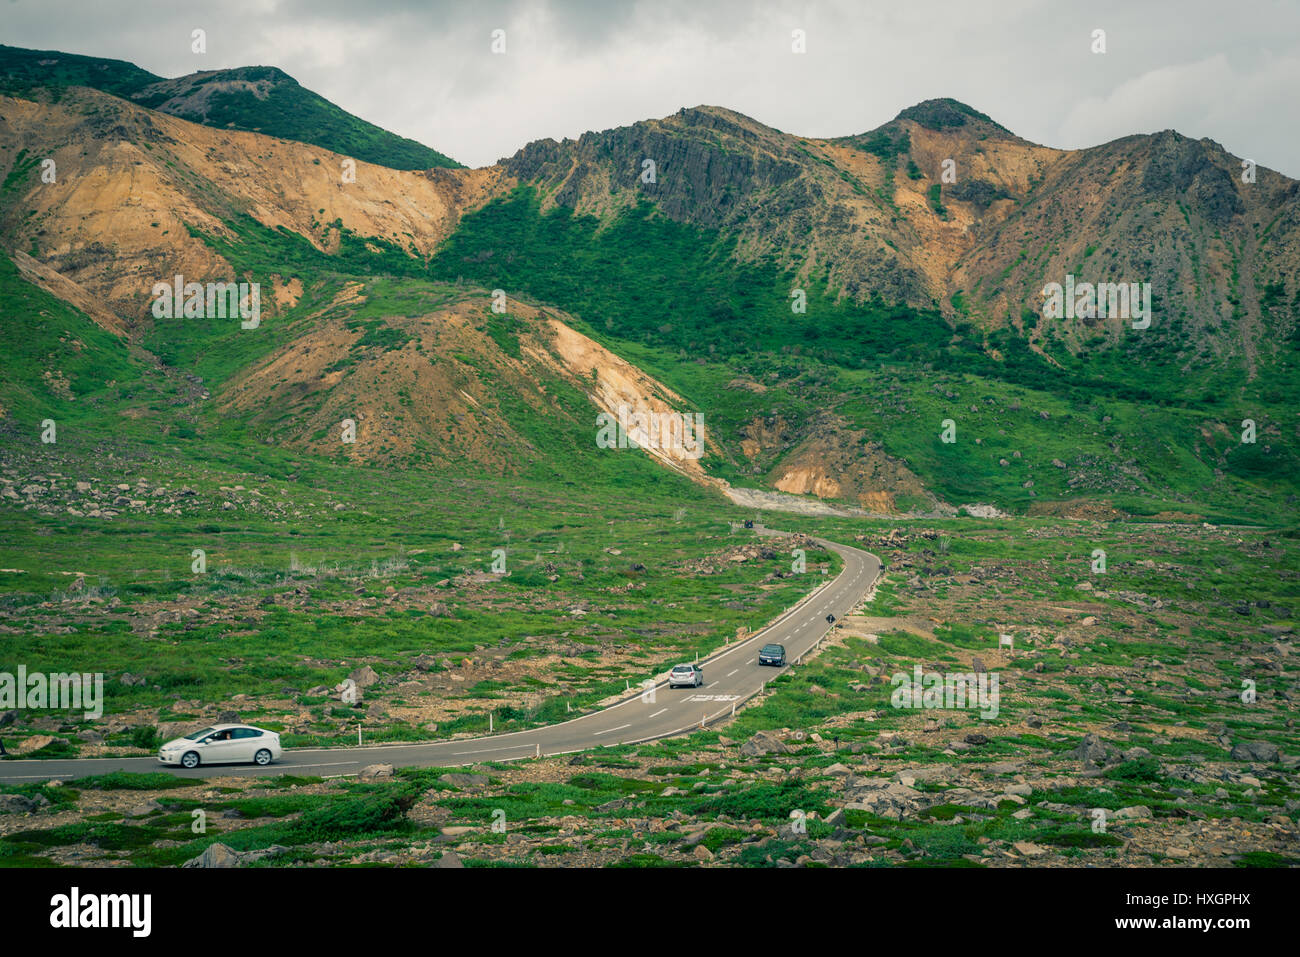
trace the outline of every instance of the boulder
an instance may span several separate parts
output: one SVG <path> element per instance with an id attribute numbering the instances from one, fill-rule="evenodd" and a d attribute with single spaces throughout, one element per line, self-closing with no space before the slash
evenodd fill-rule
<path id="1" fill-rule="evenodd" d="M 1276 745 L 1266 742 L 1239 742 L 1231 749 L 1230 756 L 1233 760 L 1264 763 L 1277 763 L 1280 759 L 1280 752 Z"/>
<path id="2" fill-rule="evenodd" d="M 39 794 L 33 797 L 17 794 L 0 794 L 0 813 L 8 812 L 15 813 L 31 813 L 49 804 L 48 799 Z"/>
<path id="3" fill-rule="evenodd" d="M 365 689 L 375 684 L 380 680 L 378 675 L 370 665 L 364 665 L 353 671 L 349 676 L 358 688 Z"/>
<path id="4" fill-rule="evenodd" d="M 779 754 L 788 752 L 786 745 L 779 739 L 768 732 L 761 731 L 756 733 L 740 747 L 740 754 L 748 756 L 759 756 L 774 753 Z"/>
<path id="5" fill-rule="evenodd" d="M 1117 748 L 1102 741 L 1096 733 L 1088 733 L 1082 739 L 1080 744 L 1070 753 L 1088 767 L 1096 767 L 1116 763 L 1119 753 Z"/>
<path id="6" fill-rule="evenodd" d="M 28 754 L 52 744 L 69 744 L 68 739 L 49 735 L 39 734 L 28 738 L 19 743 L 15 748 L 15 753 L 22 754 Z"/>
<path id="7" fill-rule="evenodd" d="M 157 800 L 151 799 L 141 804 L 136 806 L 127 812 L 125 816 L 134 818 L 139 817 L 143 817 L 162 810 L 162 807 Z"/>
<path id="8" fill-rule="evenodd" d="M 197 857 L 185 862 L 181 867 L 185 868 L 233 868 L 239 866 L 239 855 L 226 845 L 218 842 L 210 845 Z"/>
<path id="9" fill-rule="evenodd" d="M 451 772 L 440 776 L 439 781 L 461 789 L 478 788 L 486 787 L 490 782 L 490 778 L 486 775 L 467 773 Z"/>

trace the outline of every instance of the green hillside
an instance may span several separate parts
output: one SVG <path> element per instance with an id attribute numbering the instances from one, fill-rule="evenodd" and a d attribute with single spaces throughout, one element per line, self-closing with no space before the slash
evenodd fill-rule
<path id="1" fill-rule="evenodd" d="M 297 83 L 294 79 L 275 67 L 250 67 L 197 73 L 168 81 L 128 62 L 49 51 L 38 51 L 0 45 L 0 93 L 22 97 L 42 88 L 57 96 L 68 86 L 87 86 L 205 126 L 258 132 L 288 140 L 313 144 L 353 158 L 395 169 L 458 168 L 459 163 L 419 142 L 393 134 L 348 112 Z"/>
<path id="2" fill-rule="evenodd" d="M 33 430 L 37 421 L 47 416 L 63 419 L 91 417 L 106 406 L 116 404 L 140 379 L 140 371 L 123 340 L 95 324 L 79 311 L 27 281 L 8 256 L 0 253 L 0 331 L 5 341 L 4 363 L 0 364 L 0 404 L 12 411 Z"/>
<path id="3" fill-rule="evenodd" d="M 931 489 L 953 502 L 990 501 L 1022 511 L 1038 501 L 1092 495 L 1138 513 L 1199 506 L 1234 515 L 1268 515 L 1287 510 L 1286 497 L 1295 494 L 1299 462 L 1284 439 L 1289 419 L 1277 386 L 1296 378 L 1294 356 L 1253 380 L 1226 363 L 1188 375 L 1174 357 L 1176 331 L 1159 329 L 1138 348 L 1037 354 L 1009 329 L 988 334 L 906 306 L 834 301 L 809 282 L 807 314 L 792 314 L 789 293 L 795 279 L 774 265 L 740 265 L 723 235 L 668 220 L 643 205 L 606 226 L 561 207 L 542 215 L 533 189 L 525 187 L 467 217 L 430 264 L 434 274 L 518 291 L 560 305 L 591 325 L 587 331 L 696 403 L 725 442 L 737 446 L 747 422 L 783 418 L 804 435 L 812 419 L 828 411 L 876 437 L 885 451 L 905 462 Z M 738 461 L 718 471 L 739 484 L 754 484 L 752 467 Z M 1256 421 L 1260 440 L 1250 445 L 1238 440 L 1244 418 Z M 730 386 L 737 373 L 763 384 L 761 395 Z M 941 422 L 951 418 L 958 427 L 958 442 L 940 442 Z"/>
<path id="4" fill-rule="evenodd" d="M 241 237 L 235 242 L 204 237 L 242 271 L 266 275 L 290 267 L 305 277 L 334 269 L 359 277 L 392 276 L 413 295 L 430 279 L 457 287 L 506 288 L 511 296 L 564 308 L 594 338 L 679 392 L 732 453 L 705 460 L 711 472 L 743 487 L 770 483 L 790 447 L 821 429 L 826 416 L 874 441 L 947 502 L 993 502 L 1023 513 L 1045 502 L 1098 498 L 1136 515 L 1173 511 L 1268 520 L 1288 511 L 1300 466 L 1285 440 L 1286 410 L 1277 400 L 1278 376 L 1291 377 L 1287 367 L 1253 380 L 1226 370 L 1216 378 L 1183 376 L 1155 344 L 1140 352 L 1061 353 L 1056 367 L 1004 331 L 983 335 L 931 313 L 880 303 L 835 302 L 809 282 L 807 314 L 792 314 L 787 296 L 793 278 L 773 264 L 738 265 L 721 235 L 671 221 L 641 206 L 605 227 L 562 208 L 542 215 L 533 189 L 523 188 L 469 216 L 428 265 L 383 242 L 344 235 L 338 256 L 325 256 L 296 236 L 244 220 L 228 224 Z M 753 421 L 788 422 L 793 438 L 749 461 L 736 451 Z M 237 351 L 192 343 L 206 379 L 220 378 Z M 545 445 L 564 449 L 568 466 L 587 471 L 573 443 L 552 438 Z M 1241 421 L 1257 422 L 1258 442 L 1240 442 Z M 942 421 L 957 424 L 957 442 L 941 442 Z M 761 385 L 757 390 L 736 387 L 737 377 Z M 392 315 L 406 314 L 394 299 Z"/>

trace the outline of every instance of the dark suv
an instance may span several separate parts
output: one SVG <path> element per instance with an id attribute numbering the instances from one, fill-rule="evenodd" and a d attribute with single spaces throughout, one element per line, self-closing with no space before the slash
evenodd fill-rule
<path id="1" fill-rule="evenodd" d="M 758 659 L 759 665 L 765 665 L 784 666 L 786 663 L 786 654 L 784 646 L 779 644 L 767 644 L 760 650 Z"/>

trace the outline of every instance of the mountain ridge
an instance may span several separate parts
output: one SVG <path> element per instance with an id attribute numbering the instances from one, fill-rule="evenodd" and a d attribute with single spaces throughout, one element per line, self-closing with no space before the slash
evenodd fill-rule
<path id="1" fill-rule="evenodd" d="M 461 164 L 423 144 L 382 129 L 346 111 L 299 84 L 293 77 L 274 66 L 249 66 L 197 72 L 174 78 L 162 78 L 128 62 L 0 45 L 0 94 L 21 95 L 39 89 L 56 92 L 71 86 L 88 86 L 166 113 L 214 127 L 259 132 L 324 147 L 341 154 L 396 169 L 459 168 Z"/>
<path id="2" fill-rule="evenodd" d="M 1286 474 L 1290 430 L 1280 410 L 1297 376 L 1297 183 L 1263 167 L 1250 185 L 1234 178 L 1234 159 L 1215 144 L 1174 133 L 1139 134 L 1085 150 L 1065 151 L 1026 142 L 978 111 L 952 99 L 925 100 L 872 131 L 834 140 L 787 134 L 724 107 L 701 106 L 572 139 L 534 141 L 493 167 L 404 171 L 358 163 L 355 182 L 339 178 L 340 155 L 308 144 L 195 123 L 126 98 L 75 85 L 54 96 L 0 100 L 0 235 L 28 274 L 72 302 L 99 302 L 119 316 L 130 342 L 147 346 L 173 371 L 197 362 L 214 386 L 266 359 L 267 349 L 217 330 L 180 344 L 148 314 L 148 289 L 160 279 L 259 279 L 276 294 L 266 300 L 274 326 L 307 334 L 310 308 L 278 300 L 290 285 L 310 304 L 323 275 L 369 287 L 392 278 L 505 290 L 511 299 L 566 311 L 578 332 L 643 369 L 711 418 L 707 475 L 741 489 L 747 482 L 883 510 L 976 500 L 1026 509 L 1039 494 L 1174 495 L 1183 504 L 1192 474 L 1224 502 L 1238 483 Z M 1167 455 L 1152 422 L 1120 438 L 1075 420 L 1058 455 L 1064 474 L 1030 472 L 1008 440 L 985 433 L 958 470 L 916 433 L 921 410 L 935 421 L 978 419 L 976 403 L 958 402 L 971 377 L 994 393 L 1041 449 L 1057 446 L 1063 396 L 1108 422 L 1107 402 L 1167 406 L 1189 421 L 1160 426 L 1185 430 Z M 1039 290 L 1070 275 L 1088 282 L 1146 280 L 1154 286 L 1155 318 L 1149 332 L 1135 332 L 1124 317 L 1066 321 L 1045 315 Z M 1225 448 L 1218 426 L 1189 427 L 1204 415 L 1256 420 L 1272 442 L 1259 451 Z M 58 181 L 39 182 L 38 159 L 57 159 Z M 305 370 L 291 394 L 324 397 Z M 409 336 L 400 313 L 378 340 Z M 154 89 L 163 104 L 192 87 Z M 1026 400 L 1048 417 L 1025 421 Z M 204 348 L 227 350 L 218 362 L 204 361 Z M 254 70 L 239 75 L 249 85 L 268 79 Z M 367 390 L 397 388 L 378 375 Z M 1123 451 L 1133 441 L 1151 461 Z M 439 432 L 436 416 L 419 429 Z"/>

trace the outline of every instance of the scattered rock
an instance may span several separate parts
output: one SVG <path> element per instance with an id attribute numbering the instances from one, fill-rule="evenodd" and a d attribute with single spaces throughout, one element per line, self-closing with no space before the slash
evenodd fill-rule
<path id="1" fill-rule="evenodd" d="M 1013 847 L 1020 854 L 1027 857 L 1037 857 L 1048 853 L 1043 847 L 1030 842 L 1021 841 L 1014 843 Z"/>
<path id="2" fill-rule="evenodd" d="M 465 789 L 486 787 L 490 782 L 490 778 L 485 775 L 455 772 L 451 772 L 442 775 L 438 780 L 457 788 Z"/>
<path id="3" fill-rule="evenodd" d="M 228 846 L 220 842 L 210 845 L 197 857 L 185 862 L 181 867 L 185 868 L 233 868 L 239 866 L 239 855 Z"/>
<path id="4" fill-rule="evenodd" d="M 1102 741 L 1096 733 L 1088 733 L 1071 753 L 1088 768 L 1103 766 L 1117 762 L 1119 755 L 1118 749 L 1113 746 Z"/>
<path id="5" fill-rule="evenodd" d="M 157 800 L 151 799 L 144 803 L 136 806 L 127 812 L 126 816 L 134 818 L 139 817 L 143 817 L 162 810 L 162 806 Z"/>
<path id="6" fill-rule="evenodd" d="M 14 749 L 17 754 L 28 754 L 50 745 L 65 745 L 69 743 L 68 739 L 49 735 L 39 734 L 23 740 Z"/>
<path id="7" fill-rule="evenodd" d="M 788 749 L 785 744 L 769 732 L 759 731 L 741 746 L 740 753 L 747 756 L 756 756 L 774 753 L 786 753 Z"/>
<path id="8" fill-rule="evenodd" d="M 379 681 L 379 676 L 370 665 L 364 665 L 352 672 L 349 676 L 358 688 L 364 689 L 370 687 Z"/>
<path id="9" fill-rule="evenodd" d="M 1266 742 L 1240 742 L 1231 749 L 1230 756 L 1233 760 L 1263 763 L 1277 763 L 1280 759 L 1280 752 L 1276 745 Z"/>
<path id="10" fill-rule="evenodd" d="M 37 795 L 33 797 L 17 794 L 0 794 L 0 812 L 23 813 L 31 813 L 43 807 L 48 806 L 49 802 L 43 795 Z"/>

